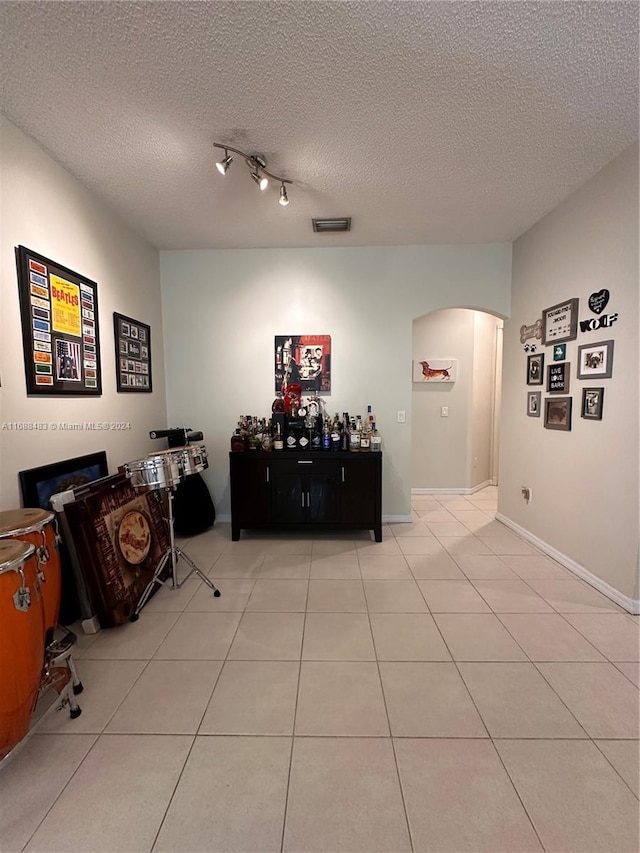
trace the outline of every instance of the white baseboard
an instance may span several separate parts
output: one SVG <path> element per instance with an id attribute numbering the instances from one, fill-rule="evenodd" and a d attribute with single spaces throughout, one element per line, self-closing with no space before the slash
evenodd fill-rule
<path id="1" fill-rule="evenodd" d="M 411 495 L 426 495 L 449 494 L 455 494 L 468 495 L 473 494 L 491 485 L 491 480 L 487 480 L 473 487 L 465 488 L 411 488 Z"/>
<path id="2" fill-rule="evenodd" d="M 411 522 L 412 518 L 410 514 L 408 515 L 382 515 L 382 523 L 398 523 Z"/>
<path id="3" fill-rule="evenodd" d="M 510 519 L 496 511 L 495 518 L 518 534 L 522 538 L 534 545 L 539 550 L 548 555 L 557 562 L 582 579 L 597 590 L 632 614 L 640 614 L 640 599 L 633 599 L 625 595 L 572 559 L 559 551 Z"/>

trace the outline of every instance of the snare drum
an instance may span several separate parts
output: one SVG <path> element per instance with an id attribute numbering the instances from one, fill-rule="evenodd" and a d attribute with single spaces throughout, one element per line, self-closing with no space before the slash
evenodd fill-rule
<path id="1" fill-rule="evenodd" d="M 168 452 L 153 454 L 146 458 L 129 463 L 124 467 L 134 489 L 146 487 L 152 489 L 170 488 L 177 485 L 184 479 L 183 468 L 179 456 Z"/>
<path id="2" fill-rule="evenodd" d="M 37 701 L 44 660 L 43 604 L 41 598 L 34 544 L 16 540 L 4 539 L 0 541 L 0 686 L 0 761 L 27 734 L 33 709 Z"/>
<path id="3" fill-rule="evenodd" d="M 205 447 L 201 445 L 191 445 L 181 448 L 175 448 L 180 451 L 180 457 L 186 477 L 186 475 L 198 473 L 204 470 L 208 467 L 207 452 Z"/>
<path id="4" fill-rule="evenodd" d="M 56 532 L 54 524 L 55 517 L 53 513 L 39 508 L 25 508 L 0 512 L 0 540 L 15 539 L 30 543 L 34 546 L 39 581 L 41 585 L 44 614 L 44 626 L 47 645 L 53 638 L 53 634 L 57 625 L 60 607 L 61 593 L 61 566 Z"/>

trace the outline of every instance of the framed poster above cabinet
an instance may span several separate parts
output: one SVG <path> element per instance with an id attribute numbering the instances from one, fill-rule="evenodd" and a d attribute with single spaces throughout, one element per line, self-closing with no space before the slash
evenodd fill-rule
<path id="1" fill-rule="evenodd" d="M 16 256 L 21 314 L 27 395 L 88 395 L 97 396 L 102 395 L 97 289 L 95 282 L 23 246 L 17 246 Z"/>
<path id="2" fill-rule="evenodd" d="M 149 325 L 118 313 L 114 312 L 114 326 L 117 392 L 152 392 L 151 336 Z"/>

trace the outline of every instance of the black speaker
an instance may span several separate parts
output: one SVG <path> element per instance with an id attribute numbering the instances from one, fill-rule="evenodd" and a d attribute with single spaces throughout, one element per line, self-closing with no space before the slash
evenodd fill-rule
<path id="1" fill-rule="evenodd" d="M 203 532 L 211 527 L 215 520 L 215 508 L 207 486 L 200 473 L 195 473 L 188 476 L 177 485 L 174 495 L 174 531 L 177 536 L 187 538 Z"/>

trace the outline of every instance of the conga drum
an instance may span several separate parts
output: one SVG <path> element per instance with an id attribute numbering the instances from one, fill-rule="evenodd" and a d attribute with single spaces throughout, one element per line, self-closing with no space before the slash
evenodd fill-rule
<path id="1" fill-rule="evenodd" d="M 39 580 L 41 585 L 44 617 L 45 645 L 51 642 L 58 620 L 61 595 L 61 567 L 54 523 L 54 513 L 38 508 L 24 508 L 0 512 L 0 540 L 17 539 L 34 545 Z"/>
<path id="2" fill-rule="evenodd" d="M 44 660 L 43 612 L 34 544 L 8 539 L 0 542 L 0 761 L 26 735 L 29 729 L 31 714 L 37 701 Z"/>

